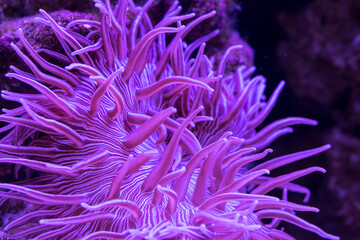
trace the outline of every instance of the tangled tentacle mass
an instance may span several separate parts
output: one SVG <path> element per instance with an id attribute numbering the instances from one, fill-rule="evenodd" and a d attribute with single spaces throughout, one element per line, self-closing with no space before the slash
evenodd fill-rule
<path id="1" fill-rule="evenodd" d="M 176 0 L 155 27 L 146 12 L 152 1 L 139 8 L 131 0 L 121 1 L 113 8 L 109 1 L 94 0 L 101 13 L 100 20 L 75 20 L 62 28 L 44 10 L 38 21 L 52 28 L 63 48 L 63 53 L 35 50 L 28 42 L 20 28 L 18 33 L 26 52 L 12 44 L 13 48 L 32 72 L 25 72 L 12 66 L 12 72 L 5 75 L 32 86 L 39 93 L 31 94 L 2 91 L 2 98 L 21 103 L 20 107 L 10 110 L 4 109 L 0 121 L 9 123 L 0 131 L 7 134 L 0 141 L 0 163 L 16 164 L 15 172 L 22 168 L 38 172 L 37 177 L 12 183 L 0 183 L 0 203 L 5 205 L 8 199 L 22 200 L 26 205 L 25 210 L 15 218 L 4 217 L 3 235 L 9 239 L 239 239 L 294 239 L 278 228 L 280 221 L 286 221 L 329 239 L 339 239 L 296 216 L 296 211 L 318 212 L 316 208 L 286 201 L 288 191 L 304 194 L 306 202 L 309 197 L 309 190 L 290 181 L 314 172 L 326 172 L 321 167 L 312 167 L 274 177 L 270 171 L 329 149 L 328 145 L 256 163 L 272 152 L 267 146 L 281 135 L 292 132 L 291 126 L 296 124 L 317 125 L 316 121 L 298 117 L 290 117 L 276 121 L 259 130 L 259 126 L 271 111 L 284 85 L 280 83 L 268 100 L 264 97 L 265 78 L 261 76 L 252 77 L 255 68 L 240 64 L 234 73 L 225 69 L 232 54 L 243 54 L 243 46 L 230 47 L 218 62 L 204 54 L 205 42 L 217 34 L 217 30 L 190 44 L 185 43 L 184 38 L 194 27 L 213 16 L 215 12 L 196 17 L 192 14 L 179 15 L 181 8 Z M 85 37 L 70 30 L 76 25 L 86 25 L 90 31 Z M 45 53 L 67 65 L 63 68 L 43 59 Z M 267 194 L 275 189 L 283 190 L 282 197 Z"/>

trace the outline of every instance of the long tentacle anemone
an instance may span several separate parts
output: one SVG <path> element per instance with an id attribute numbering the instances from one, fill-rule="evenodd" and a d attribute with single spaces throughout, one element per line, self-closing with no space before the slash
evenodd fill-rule
<path id="1" fill-rule="evenodd" d="M 27 206 L 17 218 L 4 217 L 3 235 L 8 239 L 219 239 L 291 239 L 289 235 L 277 228 L 279 221 L 287 221 L 327 239 L 339 239 L 296 216 L 296 211 L 318 211 L 318 209 L 286 201 L 288 191 L 309 195 L 308 189 L 291 182 L 300 177 L 315 172 L 325 172 L 323 168 L 313 167 L 279 176 L 272 176 L 272 170 L 329 149 L 328 145 L 256 163 L 272 152 L 267 146 L 279 136 L 292 132 L 291 126 L 296 124 L 317 125 L 315 121 L 298 117 L 290 117 L 276 121 L 261 129 L 257 129 L 273 108 L 284 85 L 282 81 L 267 101 L 264 94 L 265 78 L 261 76 L 251 77 L 255 68 L 242 65 L 234 72 L 227 70 L 226 65 L 232 54 L 243 54 L 244 48 L 240 45 L 229 48 L 218 62 L 204 55 L 205 41 L 219 34 L 217 30 L 190 44 L 185 43 L 185 37 L 194 27 L 212 17 L 215 12 L 194 18 L 194 14 L 178 15 L 181 9 L 176 0 L 162 20 L 154 26 L 146 12 L 151 4 L 150 0 L 142 7 L 136 6 L 131 0 L 121 1 L 113 8 L 109 1 L 94 0 L 101 13 L 100 20 L 75 20 L 63 28 L 44 11 L 40 10 L 43 16 L 39 21 L 51 27 L 63 48 L 63 54 L 53 54 L 53 58 L 70 63 L 64 68 L 57 66 L 41 57 L 46 51 L 38 52 L 28 43 L 20 28 L 18 33 L 26 52 L 12 43 L 13 49 L 29 67 L 30 72 L 24 72 L 14 67 L 7 77 L 22 81 L 35 89 L 38 94 L 24 94 L 2 91 L 2 98 L 20 103 L 19 108 L 3 111 L 0 120 L 9 124 L 0 130 L 6 135 L 0 140 L 0 163 L 17 164 L 16 172 L 23 168 L 37 172 L 37 176 L 26 180 L 0 184 L 0 204 L 5 204 L 10 199 L 22 200 Z M 86 37 L 71 31 L 74 25 L 91 25 L 90 32 Z M 270 196 L 273 189 L 283 189 L 284 197 Z M 271 224 L 265 224 L 262 219 L 272 219 Z"/>

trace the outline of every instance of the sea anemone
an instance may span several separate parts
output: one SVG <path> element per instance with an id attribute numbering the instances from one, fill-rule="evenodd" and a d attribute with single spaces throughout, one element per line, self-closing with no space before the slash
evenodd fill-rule
<path id="1" fill-rule="evenodd" d="M 314 172 L 326 172 L 321 167 L 312 167 L 278 176 L 269 175 L 272 170 L 319 153 L 328 149 L 328 145 L 264 161 L 260 161 L 273 150 L 265 148 L 278 137 L 292 131 L 291 124 L 317 125 L 316 121 L 298 117 L 290 117 L 276 121 L 261 129 L 256 130 L 273 108 L 284 85 L 281 81 L 267 102 L 264 95 L 265 78 L 261 76 L 252 77 L 255 68 L 240 64 L 234 73 L 226 69 L 226 63 L 233 54 L 244 54 L 242 45 L 230 47 L 218 62 L 204 54 L 205 42 L 218 34 L 216 30 L 189 44 L 185 43 L 184 38 L 195 26 L 217 14 L 212 12 L 191 20 L 195 14 L 179 15 L 181 8 L 176 0 L 155 27 L 146 12 L 152 1 L 139 8 L 131 1 L 120 1 L 113 9 L 109 1 L 94 0 L 101 13 L 100 21 L 76 19 L 64 27 L 59 26 L 45 11 L 40 10 L 44 17 L 37 20 L 53 29 L 63 49 L 63 53 L 42 49 L 34 50 L 25 38 L 21 28 L 18 33 L 26 53 L 13 44 L 13 48 L 32 72 L 25 72 L 13 66 L 6 76 L 22 81 L 37 90 L 37 94 L 2 91 L 3 99 L 19 102 L 22 106 L 9 110 L 4 108 L 0 120 L 9 124 L 0 130 L 6 135 L 0 141 L 0 163 L 16 164 L 15 175 L 23 168 L 33 171 L 33 177 L 12 183 L 0 183 L 0 205 L 12 199 L 22 200 L 26 206 L 17 216 L 4 215 L 3 237 L 10 239 L 245 239 L 294 239 L 282 230 L 277 229 L 281 221 L 286 221 L 329 239 L 338 239 L 295 215 L 295 211 L 319 211 L 315 208 L 287 201 L 288 191 L 305 194 L 305 202 L 309 197 L 309 190 L 290 181 Z M 86 26 L 90 31 L 85 37 L 70 30 L 76 25 Z M 56 65 L 44 59 L 44 53 L 66 66 Z M 272 196 L 267 193 L 275 189 L 283 190 L 282 196 Z"/>

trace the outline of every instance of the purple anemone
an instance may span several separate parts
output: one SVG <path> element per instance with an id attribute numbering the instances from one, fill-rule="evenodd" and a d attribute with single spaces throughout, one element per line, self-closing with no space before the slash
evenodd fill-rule
<path id="1" fill-rule="evenodd" d="M 32 72 L 25 72 L 13 66 L 6 76 L 22 81 L 37 90 L 37 94 L 2 91 L 3 99 L 19 102 L 22 106 L 10 110 L 4 109 L 0 121 L 9 123 L 0 131 L 7 134 L 0 141 L 0 163 L 16 164 L 15 175 L 22 168 L 40 173 L 35 177 L 11 183 L 0 183 L 0 205 L 11 199 L 23 200 L 26 208 L 15 217 L 4 216 L 2 235 L 9 239 L 223 239 L 294 239 L 282 230 L 277 229 L 281 221 L 286 221 L 329 239 L 339 239 L 295 215 L 297 210 L 317 212 L 318 208 L 287 202 L 288 191 L 305 194 L 305 203 L 309 197 L 309 190 L 290 181 L 314 172 L 326 172 L 321 167 L 312 167 L 278 176 L 271 175 L 272 170 L 319 153 L 328 149 L 328 145 L 256 163 L 272 152 L 267 146 L 281 135 L 292 132 L 291 124 L 317 125 L 316 121 L 298 117 L 290 117 L 276 121 L 261 129 L 257 129 L 273 108 L 285 82 L 281 82 L 267 101 L 264 95 L 265 78 L 261 76 L 252 77 L 255 67 L 240 65 L 234 73 L 226 69 L 227 62 L 233 54 L 245 54 L 242 45 L 230 47 L 218 62 L 204 54 L 205 42 L 218 34 L 218 29 L 187 45 L 184 39 L 193 28 L 217 13 L 213 12 L 194 18 L 194 14 L 179 15 L 181 8 L 176 0 L 155 27 L 146 12 L 152 1 L 139 8 L 131 0 L 120 1 L 113 9 L 109 1 L 94 0 L 101 13 L 100 21 L 76 19 L 62 28 L 45 11 L 40 10 L 44 17 L 37 20 L 52 28 L 63 48 L 63 52 L 59 53 L 44 49 L 34 50 L 25 38 L 20 28 L 18 33 L 26 53 L 13 44 L 13 48 Z M 90 31 L 85 37 L 70 30 L 76 25 L 86 26 Z M 67 66 L 63 68 L 45 60 L 44 53 Z M 275 189 L 283 190 L 282 198 L 268 195 Z"/>

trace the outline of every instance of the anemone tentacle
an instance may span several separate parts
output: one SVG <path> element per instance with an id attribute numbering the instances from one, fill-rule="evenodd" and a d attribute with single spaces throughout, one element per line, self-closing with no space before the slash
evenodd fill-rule
<path id="1" fill-rule="evenodd" d="M 51 27 L 63 49 L 62 54 L 46 49 L 35 50 L 26 39 L 21 28 L 17 33 L 27 52 L 12 44 L 13 49 L 29 67 L 32 72 L 26 72 L 14 67 L 7 77 L 17 79 L 33 87 L 39 93 L 31 94 L 2 91 L 1 96 L 5 99 L 21 103 L 20 107 L 10 110 L 4 109 L 0 121 L 9 123 L 0 132 L 6 133 L 0 142 L 0 163 L 17 164 L 14 175 L 18 174 L 20 168 L 37 172 L 37 177 L 10 183 L 0 183 L 0 204 L 5 204 L 9 198 L 24 201 L 25 211 L 15 218 L 6 217 L 1 232 L 7 239 L 220 239 L 293 239 L 290 235 L 276 228 L 281 221 L 287 221 L 327 239 L 339 239 L 296 216 L 296 211 L 318 212 L 316 208 L 289 202 L 286 197 L 289 191 L 305 194 L 305 202 L 309 197 L 309 190 L 291 181 L 314 172 L 325 172 L 323 168 L 313 167 L 279 176 L 273 175 L 272 170 L 328 150 L 329 145 L 292 154 L 257 163 L 273 151 L 266 146 L 282 135 L 293 131 L 291 126 L 298 124 L 317 125 L 316 121 L 298 117 L 290 117 L 276 121 L 260 129 L 260 125 L 272 110 L 285 83 L 281 81 L 267 102 L 264 93 L 266 79 L 262 76 L 251 77 L 256 68 L 243 64 L 232 73 L 226 66 L 232 54 L 243 54 L 247 49 L 240 45 L 229 48 L 218 62 L 205 54 L 206 42 L 218 34 L 218 29 L 187 45 L 185 38 L 195 27 L 215 15 L 215 10 L 197 18 L 194 14 L 179 15 L 181 8 L 176 0 L 159 23 L 153 25 L 147 11 L 152 1 L 139 8 L 132 0 L 118 2 L 113 8 L 108 0 L 95 0 L 95 5 L 100 11 L 100 21 L 76 19 L 63 28 L 45 10 L 40 10 L 43 16 L 37 21 Z M 80 35 L 71 29 L 77 25 L 90 26 L 87 36 Z M 48 55 L 67 65 L 63 68 L 46 60 L 41 55 Z M 284 191 L 283 198 L 272 196 L 271 191 L 276 188 Z M 271 224 L 265 224 L 262 219 L 272 219 Z"/>

